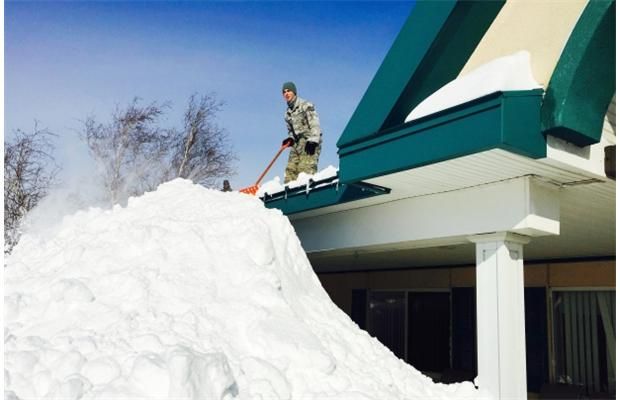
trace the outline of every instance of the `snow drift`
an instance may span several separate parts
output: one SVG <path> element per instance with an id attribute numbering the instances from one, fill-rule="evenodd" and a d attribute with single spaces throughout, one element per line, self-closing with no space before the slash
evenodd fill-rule
<path id="1" fill-rule="evenodd" d="M 471 383 L 448 385 L 435 384 L 361 330 L 331 302 L 313 271 L 289 221 L 279 211 L 266 209 L 260 200 L 246 195 L 208 190 L 184 180 L 176 180 L 160 186 L 157 191 L 130 200 L 127 206 L 109 210 L 91 209 L 67 217 L 49 234 L 25 234 L 5 263 L 5 398 L 119 399 L 136 398 L 163 399 L 427 399 L 482 397 Z"/>

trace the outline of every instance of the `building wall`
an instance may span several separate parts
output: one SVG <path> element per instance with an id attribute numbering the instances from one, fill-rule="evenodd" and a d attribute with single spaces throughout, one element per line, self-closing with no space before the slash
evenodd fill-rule
<path id="1" fill-rule="evenodd" d="M 393 271 L 374 271 L 339 273 L 318 274 L 320 280 L 334 303 L 351 316 L 352 294 L 353 289 L 383 289 L 387 290 L 400 289 L 443 289 L 457 287 L 475 287 L 475 267 L 471 266 L 467 267 L 427 268 L 421 268 Z M 590 288 L 602 287 L 615 288 L 615 260 L 601 260 L 595 261 L 536 263 L 526 263 L 524 267 L 524 281 L 526 287 L 571 288 L 585 287 Z"/>
<path id="2" fill-rule="evenodd" d="M 435 380 L 446 383 L 472 379 L 477 373 L 476 343 L 475 266 L 319 274 L 322 283 L 334 302 L 351 316 L 353 320 L 387 346 L 398 356 Z M 559 382 L 572 381 L 571 389 L 595 396 L 615 397 L 615 360 L 611 355 L 615 346 L 615 300 L 615 259 L 600 260 L 528 263 L 524 267 L 524 289 L 528 392 L 540 393 L 555 389 Z"/>

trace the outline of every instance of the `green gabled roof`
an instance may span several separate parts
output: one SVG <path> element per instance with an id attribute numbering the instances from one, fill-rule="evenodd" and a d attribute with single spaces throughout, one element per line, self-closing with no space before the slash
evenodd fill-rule
<path id="1" fill-rule="evenodd" d="M 337 144 L 339 148 L 353 144 L 380 131 L 402 124 L 409 112 L 425 98 L 450 81 L 456 78 L 492 22 L 504 4 L 505 0 L 469 0 L 465 1 L 449 0 L 421 0 L 416 3 L 411 13 L 352 116 Z"/>

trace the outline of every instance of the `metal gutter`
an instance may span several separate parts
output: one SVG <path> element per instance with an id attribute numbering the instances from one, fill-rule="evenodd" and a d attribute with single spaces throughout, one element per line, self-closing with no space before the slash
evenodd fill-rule
<path id="1" fill-rule="evenodd" d="M 267 208 L 277 208 L 287 215 L 362 199 L 366 198 L 390 193 L 390 189 L 384 187 L 363 182 L 344 184 L 339 181 L 338 177 L 333 177 L 318 181 L 311 181 L 305 186 L 291 188 L 287 188 L 283 191 L 271 194 L 265 194 L 262 198 Z"/>
<path id="2" fill-rule="evenodd" d="M 471 101 L 383 131 L 367 136 L 340 147 L 339 151 L 340 163 L 340 180 L 344 183 L 352 183 L 374 178 L 496 148 L 504 149 L 513 153 L 536 159 L 546 157 L 546 139 L 540 128 L 540 109 L 543 93 L 541 89 L 519 91 L 496 92 Z"/>

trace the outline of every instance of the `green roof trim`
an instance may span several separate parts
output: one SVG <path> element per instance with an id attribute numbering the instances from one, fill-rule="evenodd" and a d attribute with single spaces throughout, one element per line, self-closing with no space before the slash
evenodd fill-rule
<path id="1" fill-rule="evenodd" d="M 340 183 L 351 183 L 410 169 L 488 150 L 498 148 L 533 158 L 541 158 L 546 156 L 546 140 L 540 129 L 540 109 L 543 93 L 541 89 L 535 90 L 496 92 L 450 108 L 368 137 L 365 141 L 343 147 L 339 150 L 340 158 Z"/>
<path id="2" fill-rule="evenodd" d="M 558 137 L 580 146 L 591 145 L 600 141 L 605 114 L 615 92 L 615 36 L 615 0 L 598 0 L 589 2 L 573 30 L 556 66 L 548 86 L 543 103 L 541 114 L 543 130 L 546 134 Z"/>
<path id="3" fill-rule="evenodd" d="M 464 1 L 450 0 L 421 0 L 415 3 L 412 11 L 353 114 L 338 142 L 338 147 L 347 146 L 379 131 L 401 124 L 411 110 L 423 100 L 445 84 L 456 78 L 504 4 L 505 0 L 468 0 Z"/>
<path id="4" fill-rule="evenodd" d="M 286 215 L 297 213 L 362 199 L 375 196 L 389 193 L 390 189 L 368 183 L 362 182 L 351 184 L 340 184 L 337 180 L 326 184 L 320 181 L 314 183 L 308 191 L 305 187 L 290 189 L 270 195 L 265 195 L 263 200 L 267 208 L 275 208 L 279 209 Z"/>

